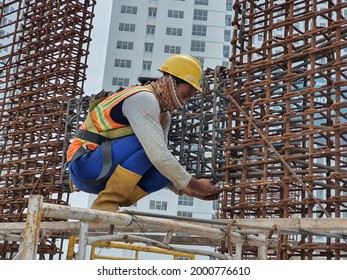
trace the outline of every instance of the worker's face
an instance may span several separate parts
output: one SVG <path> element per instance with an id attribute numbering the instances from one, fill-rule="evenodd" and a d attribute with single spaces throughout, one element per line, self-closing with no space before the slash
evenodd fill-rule
<path id="1" fill-rule="evenodd" d="M 187 83 L 180 83 L 177 87 L 177 92 L 180 97 L 180 100 L 185 104 L 187 103 L 188 99 L 194 95 L 196 95 L 195 94 L 197 90 L 191 85 Z"/>

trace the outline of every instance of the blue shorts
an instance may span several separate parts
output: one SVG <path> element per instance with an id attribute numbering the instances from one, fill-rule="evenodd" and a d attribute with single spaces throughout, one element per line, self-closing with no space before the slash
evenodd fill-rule
<path id="1" fill-rule="evenodd" d="M 150 161 L 145 153 L 143 148 L 138 139 L 135 135 L 128 136 L 112 140 L 112 166 L 105 178 L 105 182 L 106 182 L 112 174 L 117 166 L 120 165 L 124 168 L 129 170 L 142 176 L 142 177 L 138 184 L 140 188 L 149 193 L 157 191 L 168 185 L 171 182 L 157 170 Z M 96 180 L 101 172 L 103 166 L 101 152 L 101 146 L 98 146 L 94 151 L 88 150 L 86 152 L 83 156 L 72 162 L 68 162 L 68 168 L 72 181 L 78 189 L 88 193 L 92 193 L 97 194 L 105 188 L 105 183 L 103 183 L 97 182 Z"/>

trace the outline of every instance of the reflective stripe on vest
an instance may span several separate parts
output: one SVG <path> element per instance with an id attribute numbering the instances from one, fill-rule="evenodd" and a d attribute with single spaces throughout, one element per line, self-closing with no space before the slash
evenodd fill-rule
<path id="1" fill-rule="evenodd" d="M 141 91 L 153 92 L 153 88 L 149 85 L 147 86 L 134 86 L 126 89 L 120 92 L 114 93 L 106 98 L 102 98 L 99 100 L 92 101 L 90 107 L 89 112 L 86 119 L 80 128 L 89 131 L 93 133 L 99 134 L 109 139 L 113 139 L 133 134 L 134 133 L 132 129 L 129 125 L 120 124 L 115 122 L 111 119 L 110 113 L 112 108 L 128 97 L 132 95 Z M 77 150 L 81 151 L 81 147 L 87 149 L 86 145 L 92 144 L 96 147 L 98 144 L 90 142 L 86 140 L 81 138 L 75 137 L 69 147 L 67 154 L 67 161 L 71 161 L 73 159 L 78 159 L 74 155 L 77 151 Z"/>
<path id="2" fill-rule="evenodd" d="M 86 129 L 95 133 L 98 133 L 107 138 L 117 138 L 123 136 L 129 133 L 121 132 L 120 128 L 128 127 L 128 129 L 122 130 L 129 132 L 133 133 L 132 129 L 128 125 L 119 124 L 115 122 L 111 119 L 110 113 L 112 109 L 122 101 L 128 97 L 138 92 L 143 91 L 152 92 L 148 86 L 138 87 L 140 86 L 134 86 L 117 93 L 115 93 L 103 100 L 93 108 L 86 120 Z M 129 131 L 129 127 L 132 130 Z"/>

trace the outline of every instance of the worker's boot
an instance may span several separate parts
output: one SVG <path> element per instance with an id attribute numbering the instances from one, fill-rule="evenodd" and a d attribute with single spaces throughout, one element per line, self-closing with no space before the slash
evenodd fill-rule
<path id="1" fill-rule="evenodd" d="M 120 206 L 124 207 L 133 205 L 136 202 L 142 198 L 148 195 L 148 193 L 140 188 L 138 185 L 136 185 L 133 191 L 127 200 L 119 204 Z"/>
<path id="2" fill-rule="evenodd" d="M 138 174 L 126 169 L 119 165 L 118 165 L 114 172 L 109 179 L 106 184 L 105 189 L 98 194 L 98 196 L 91 206 L 91 209 L 102 210 L 104 211 L 115 212 L 119 209 L 119 205 L 127 200 L 133 192 L 138 182 L 141 178 L 141 175 Z"/>

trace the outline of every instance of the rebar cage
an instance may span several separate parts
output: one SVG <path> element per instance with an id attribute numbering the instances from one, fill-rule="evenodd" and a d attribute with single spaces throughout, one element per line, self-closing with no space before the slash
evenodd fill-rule
<path id="1" fill-rule="evenodd" d="M 29 194 L 42 194 L 46 201 L 59 204 L 67 204 L 68 200 L 69 181 L 64 164 L 66 150 L 71 132 L 75 129 L 72 118 L 74 105 L 83 93 L 83 84 L 86 78 L 85 74 L 94 7 L 96 0 L 79 1 L 47 0 L 43 1 L 3 0 L 0 5 L 0 55 L 0 125 L 0 171 L 1 175 L 0 196 L 0 222 L 24 222 Z M 18 243 L 3 242 L 0 258 L 11 258 L 12 253 L 18 251 Z M 59 250 L 52 241 L 41 246 L 40 252 L 51 253 L 51 257 Z"/>
<path id="2" fill-rule="evenodd" d="M 347 216 L 347 77 L 347 3 L 340 1 L 234 1 L 234 11 L 231 61 L 231 67 L 223 71 L 219 68 L 208 70 L 205 76 L 204 85 L 211 85 L 199 99 L 204 104 L 196 110 L 195 101 L 187 105 L 186 111 L 202 112 L 198 115 L 183 113 L 180 124 L 173 127 L 178 136 L 181 128 L 185 128 L 186 144 L 181 144 L 180 160 L 191 169 L 200 168 L 196 173 L 204 173 L 206 163 L 211 169 L 211 174 L 224 175 L 223 181 L 224 194 L 220 202 L 219 217 L 224 219 L 287 218 L 312 218 L 331 217 L 338 218 Z M 290 235 L 275 230 L 271 237 L 277 245 L 269 251 L 269 258 L 286 259 L 296 258 L 307 259 L 335 259 L 346 258 L 346 242 L 342 237 L 317 236 L 307 233 Z M 243 258 L 255 258 L 255 249 L 244 246 Z M 197 126 L 187 125 L 191 119 L 199 125 L 201 135 L 195 131 Z M 199 139 L 209 139 L 209 149 L 199 143 Z M 228 72 L 229 81 L 222 78 Z M 196 143 L 192 147 L 186 143 Z M 228 250 L 225 245 L 220 250 Z"/>
<path id="3" fill-rule="evenodd" d="M 183 109 L 173 115 L 169 144 L 170 149 L 186 169 L 199 178 L 211 178 L 224 189 L 219 202 L 218 217 L 226 220 L 245 219 L 347 217 L 347 179 L 347 81 L 347 3 L 342 1 L 316 0 L 270 0 L 246 1 L 234 0 L 233 34 L 231 44 L 230 68 L 219 67 L 204 70 L 203 87 L 204 93 L 193 97 Z M 71 136 L 85 116 L 89 98 L 82 98 L 93 11 L 95 1 L 4 1 L 1 6 L 1 43 L 0 102 L 1 106 L 0 157 L 1 182 L 0 205 L 1 221 L 24 221 L 28 195 L 34 193 L 43 195 L 46 202 L 65 205 L 68 200 L 68 177 L 64 168 L 66 148 Z M 342 234 L 314 234 L 308 231 L 287 233 L 276 225 L 268 237 L 268 259 L 346 259 L 346 242 Z M 1 258 L 9 258 L 18 248 L 17 242 L 2 244 Z M 254 259 L 258 255 L 255 247 L 244 245 L 240 256 L 245 259 Z M 60 250 L 52 243 L 39 247 L 39 253 L 49 252 L 51 257 Z M 234 253 L 235 248 L 230 241 L 220 245 L 221 252 Z"/>
<path id="4" fill-rule="evenodd" d="M 234 31 L 232 45 L 229 94 L 233 98 L 228 111 L 230 131 L 226 146 L 226 180 L 229 184 L 224 196 L 221 212 L 223 217 L 227 218 L 316 217 L 346 217 L 347 197 L 346 181 L 347 177 L 347 114 L 347 4 L 340 1 L 235 1 Z M 276 251 L 276 257 L 282 259 L 297 257 L 310 259 L 315 258 L 346 258 L 346 242 L 337 238 L 322 237 L 318 238 L 303 234 L 299 236 L 282 235 L 278 237 L 281 244 Z M 299 239 L 300 243 L 295 246 L 289 246 L 290 239 Z M 237 107 L 237 103 L 242 105 L 242 111 Z"/>

